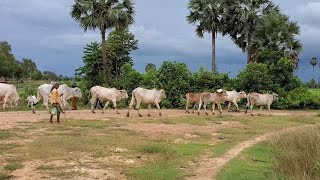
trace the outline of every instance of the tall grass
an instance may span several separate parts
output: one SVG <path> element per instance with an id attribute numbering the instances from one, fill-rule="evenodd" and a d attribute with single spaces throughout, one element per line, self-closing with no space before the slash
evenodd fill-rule
<path id="1" fill-rule="evenodd" d="M 320 126 L 315 127 L 309 127 L 303 128 L 287 133 L 280 134 L 270 141 L 273 147 L 271 152 L 271 156 L 273 160 L 274 167 L 278 177 L 283 177 L 286 179 L 296 179 L 303 180 L 320 179 Z"/>

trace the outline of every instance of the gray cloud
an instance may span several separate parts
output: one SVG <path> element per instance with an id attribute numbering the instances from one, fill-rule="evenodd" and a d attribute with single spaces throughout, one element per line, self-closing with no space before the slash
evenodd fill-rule
<path id="1" fill-rule="evenodd" d="M 82 52 L 84 46 L 92 41 L 100 41 L 100 36 L 99 32 L 90 31 L 85 33 L 74 20 L 70 17 L 69 13 L 73 0 L 31 0 L 27 1 L 17 0 L 0 0 L 0 20 L 1 24 L 0 33 L 0 40 L 6 40 L 12 44 L 13 52 L 19 60 L 25 57 L 33 58 L 42 70 L 49 70 L 68 75 L 73 75 L 75 69 L 82 65 Z M 154 63 L 159 66 L 165 60 L 177 60 L 186 63 L 191 70 L 195 72 L 202 64 L 210 70 L 211 50 L 211 44 L 210 35 L 206 35 L 203 39 L 196 37 L 193 26 L 187 23 L 185 18 L 188 13 L 187 6 L 188 0 L 173 1 L 169 0 L 156 1 L 144 0 L 135 0 L 136 8 L 135 24 L 130 29 L 139 41 L 139 50 L 135 51 L 133 55 L 135 66 L 138 70 L 143 71 L 146 64 L 150 62 Z M 307 0 L 303 1 L 299 0 L 275 0 L 274 2 L 280 5 L 282 10 L 301 25 L 301 35 L 297 37 L 303 42 L 304 49 L 301 59 L 300 69 L 296 72 L 304 81 L 309 80 L 311 76 L 309 61 L 312 56 L 317 56 L 320 46 L 316 37 L 320 32 L 320 2 L 313 0 Z M 229 72 L 233 78 L 240 70 L 244 68 L 246 63 L 245 56 L 240 49 L 236 47 L 228 37 L 223 37 L 219 36 L 217 39 L 217 58 L 218 70 L 221 72 Z"/>

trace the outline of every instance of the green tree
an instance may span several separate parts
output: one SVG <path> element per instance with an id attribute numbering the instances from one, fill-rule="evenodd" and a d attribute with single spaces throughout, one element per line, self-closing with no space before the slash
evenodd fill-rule
<path id="1" fill-rule="evenodd" d="M 0 41 L 0 76 L 3 76 L 8 78 L 12 78 L 15 74 L 17 70 L 20 70 L 20 68 L 16 68 L 18 65 L 17 61 L 15 59 L 14 55 L 12 54 L 11 45 L 6 41 Z"/>
<path id="2" fill-rule="evenodd" d="M 112 78 L 108 72 L 109 70 L 107 66 L 108 63 L 106 57 L 106 42 L 105 37 L 107 29 L 115 28 L 118 29 L 126 29 L 129 25 L 133 23 L 134 9 L 133 4 L 131 0 L 122 0 L 124 1 L 116 0 L 75 0 L 70 13 L 71 17 L 80 23 L 80 27 L 84 29 L 84 31 L 91 30 L 99 29 L 101 33 L 102 43 L 102 57 L 103 67 L 106 75 L 110 84 Z"/>
<path id="3" fill-rule="evenodd" d="M 297 69 L 299 61 L 298 56 L 302 50 L 302 46 L 299 40 L 296 39 L 296 36 L 300 34 L 300 28 L 296 22 L 290 21 L 288 16 L 284 15 L 277 11 L 269 13 L 261 18 L 257 24 L 254 32 L 252 36 L 252 42 L 249 48 L 253 56 L 253 61 L 265 63 L 264 60 L 268 61 L 268 59 L 263 59 L 255 58 L 254 56 L 262 52 L 268 52 L 272 51 L 274 52 L 278 52 L 279 56 L 283 57 L 287 57 L 291 59 Z"/>
<path id="4" fill-rule="evenodd" d="M 30 78 L 31 77 L 32 77 L 33 72 L 37 71 L 38 70 L 36 65 L 35 62 L 30 59 L 26 58 L 23 58 L 21 64 L 25 69 L 27 74 L 26 73 L 26 77 Z"/>
<path id="5" fill-rule="evenodd" d="M 145 67 L 145 72 L 148 72 L 149 70 L 156 71 L 156 65 L 152 63 L 148 63 Z"/>
<path id="6" fill-rule="evenodd" d="M 31 76 L 32 79 L 35 80 L 41 80 L 43 77 L 43 75 L 41 71 L 37 70 L 35 72 L 34 70 Z"/>
<path id="7" fill-rule="evenodd" d="M 76 75 L 82 77 L 84 82 L 85 89 L 89 89 L 94 86 L 98 85 L 102 85 L 106 83 L 105 80 L 102 63 L 101 47 L 99 43 L 97 42 L 93 42 L 89 44 L 84 48 L 84 54 L 82 58 L 83 60 L 84 66 L 77 69 L 76 71 Z"/>
<path id="8" fill-rule="evenodd" d="M 237 46 L 241 48 L 243 52 L 247 52 L 247 63 L 251 63 L 251 57 L 252 53 L 250 51 L 249 47 L 252 42 L 252 35 L 256 28 L 258 22 L 260 18 L 264 15 L 269 13 L 273 11 L 279 11 L 278 7 L 273 5 L 273 3 L 268 0 L 235 0 L 234 3 L 236 7 L 233 15 L 236 18 L 232 18 L 224 24 L 230 28 L 224 30 L 227 35 L 228 33 Z"/>
<path id="9" fill-rule="evenodd" d="M 118 86 L 122 86 L 127 92 L 131 92 L 136 88 L 142 85 L 143 77 L 143 75 L 134 69 L 130 63 L 126 63 L 122 68 L 121 78 L 119 82 Z"/>
<path id="10" fill-rule="evenodd" d="M 247 66 L 244 70 L 239 73 L 236 79 L 236 83 L 238 88 L 247 92 L 261 92 L 263 93 L 267 91 L 272 91 L 273 89 L 273 83 L 272 79 L 268 73 L 269 71 L 268 66 L 265 64 L 256 63 L 252 63 L 247 65 Z"/>
<path id="11" fill-rule="evenodd" d="M 43 79 L 52 81 L 56 81 L 58 78 L 56 74 L 54 72 L 50 71 L 44 71 L 43 74 Z"/>
<path id="12" fill-rule="evenodd" d="M 315 80 L 314 75 L 314 68 L 318 63 L 318 61 L 316 57 L 313 57 L 310 62 L 311 66 L 312 64 L 313 70 L 313 80 Z"/>
<path id="13" fill-rule="evenodd" d="M 121 70 L 123 65 L 127 63 L 128 63 L 132 64 L 133 60 L 132 61 L 132 57 L 130 57 L 130 53 L 134 50 L 138 49 L 138 40 L 136 40 L 133 34 L 128 31 L 128 29 L 127 29 L 123 31 L 116 30 L 111 32 L 108 37 L 106 46 L 107 48 L 107 58 L 109 61 L 109 66 L 111 70 L 112 77 L 117 80 L 118 80 L 121 74 Z"/>
<path id="14" fill-rule="evenodd" d="M 192 75 L 190 71 L 184 63 L 165 61 L 158 70 L 157 74 L 160 84 L 159 83 L 159 88 L 161 88 L 165 90 L 167 95 L 167 98 L 162 104 L 169 108 L 177 108 L 182 106 L 186 103 L 184 98 L 186 93 L 190 91 L 190 81 L 192 77 Z"/>
<path id="15" fill-rule="evenodd" d="M 196 27 L 195 31 L 197 36 L 201 38 L 203 38 L 205 32 L 211 33 L 212 41 L 212 72 L 216 73 L 217 72 L 216 61 L 216 35 L 219 31 L 221 24 L 219 16 L 221 15 L 221 4 L 219 0 L 190 0 L 188 5 L 189 13 L 187 17 L 187 21 L 191 24 L 196 25 Z"/>

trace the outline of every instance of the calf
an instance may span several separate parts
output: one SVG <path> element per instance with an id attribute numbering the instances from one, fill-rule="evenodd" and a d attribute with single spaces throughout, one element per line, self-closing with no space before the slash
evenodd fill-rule
<path id="1" fill-rule="evenodd" d="M 252 110 L 254 106 L 255 105 L 260 106 L 260 109 L 259 114 L 260 116 L 263 106 L 267 106 L 269 111 L 269 115 L 271 115 L 271 112 L 270 107 L 273 102 L 278 100 L 279 95 L 275 93 L 269 94 L 261 94 L 254 92 L 252 93 L 250 93 L 247 97 L 247 102 L 245 115 L 250 105 L 250 110 L 252 117 L 253 115 L 253 114 Z"/>
<path id="2" fill-rule="evenodd" d="M 35 105 L 37 102 L 37 100 L 36 96 L 32 95 L 34 96 L 28 96 L 26 100 L 28 102 L 27 105 L 28 107 L 30 105 L 32 109 L 32 113 L 35 114 Z"/>
<path id="3" fill-rule="evenodd" d="M 208 103 L 212 103 L 212 111 L 214 115 L 215 105 L 217 104 L 220 114 L 222 114 L 222 109 L 220 103 L 223 102 L 223 98 L 228 95 L 227 94 L 226 91 L 222 89 L 220 89 L 215 92 L 216 93 L 211 93 L 207 92 L 201 93 L 200 97 L 200 101 L 198 109 L 198 115 L 200 115 L 200 110 L 203 102 L 204 105 L 203 106 L 206 114 L 208 115 L 206 108 L 206 107 Z"/>
<path id="4" fill-rule="evenodd" d="M 199 105 L 200 100 L 200 97 L 201 93 L 187 93 L 186 96 L 186 109 L 185 113 L 190 113 L 188 109 L 189 105 L 192 104 L 193 104 L 193 110 L 192 112 L 193 114 L 196 107 L 198 103 Z"/>

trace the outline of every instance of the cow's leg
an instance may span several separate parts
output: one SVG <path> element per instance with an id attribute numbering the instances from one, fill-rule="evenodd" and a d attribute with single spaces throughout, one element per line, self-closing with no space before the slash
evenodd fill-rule
<path id="1" fill-rule="evenodd" d="M 113 106 L 116 111 L 117 114 L 120 114 L 118 111 L 116 103 L 116 102 L 115 98 L 113 101 L 112 99 Z"/>
<path id="2" fill-rule="evenodd" d="M 200 100 L 198 107 L 198 111 L 197 109 L 198 115 L 200 115 L 200 109 L 202 105 L 202 100 Z"/>
<path id="3" fill-rule="evenodd" d="M 127 117 L 131 116 L 129 114 L 130 109 L 131 109 L 135 102 L 134 98 L 132 98 L 128 107 L 127 116 Z"/>
<path id="4" fill-rule="evenodd" d="M 97 98 L 93 96 L 92 97 L 90 101 L 91 105 L 91 109 L 92 113 L 96 113 L 94 112 L 95 108 L 95 104 L 97 103 Z"/>
<path id="5" fill-rule="evenodd" d="M 193 110 L 192 112 L 193 114 L 197 105 L 197 103 L 195 103 L 193 107 Z"/>
<path id="6" fill-rule="evenodd" d="M 148 107 L 148 117 L 151 117 L 150 112 L 151 108 L 151 104 L 149 104 Z"/>
<path id="7" fill-rule="evenodd" d="M 250 111 L 252 117 L 253 115 L 253 109 L 252 111 L 253 107 L 253 104 L 250 105 Z"/>
<path id="8" fill-rule="evenodd" d="M 208 103 L 206 102 L 205 101 L 203 106 L 205 111 L 205 114 L 208 115 L 206 107 Z"/>
<path id="9" fill-rule="evenodd" d="M 141 103 L 141 99 L 137 99 L 136 105 L 136 109 L 138 112 L 139 117 L 142 117 L 142 115 L 141 115 L 139 110 L 140 108 Z"/>
<path id="10" fill-rule="evenodd" d="M 31 103 L 32 113 L 35 114 L 35 108 L 34 103 Z"/>
<path id="11" fill-rule="evenodd" d="M 159 111 L 159 115 L 162 116 L 160 107 L 157 101 L 155 104 Z"/>
<path id="12" fill-rule="evenodd" d="M 231 102 L 229 100 L 228 107 L 228 112 L 230 112 Z"/>
<path id="13" fill-rule="evenodd" d="M 222 112 L 222 108 L 220 103 L 217 104 L 218 108 L 218 109 L 220 113 L 221 116 Z"/>
<path id="14" fill-rule="evenodd" d="M 237 112 L 240 112 L 237 102 L 236 101 L 232 103 L 236 106 Z"/>
<path id="15" fill-rule="evenodd" d="M 268 105 L 269 116 L 271 116 L 271 109 L 270 106 L 272 105 Z"/>
<path id="16" fill-rule="evenodd" d="M 188 99 L 186 103 L 186 108 L 185 113 L 189 113 L 188 109 L 189 103 Z"/>
<path id="17" fill-rule="evenodd" d="M 262 110 L 263 106 L 260 106 L 259 114 L 258 114 L 260 117 Z"/>
<path id="18" fill-rule="evenodd" d="M 212 114 L 215 115 L 215 103 L 213 103 L 212 106 Z"/>
<path id="19" fill-rule="evenodd" d="M 109 104 L 110 102 L 111 101 L 107 100 L 104 107 L 102 109 L 102 113 L 104 113 L 104 111 Z"/>
<path id="20" fill-rule="evenodd" d="M 9 95 L 6 95 L 3 100 L 4 104 L 3 105 L 3 109 L 5 109 L 6 105 L 6 104 L 8 100 Z"/>

